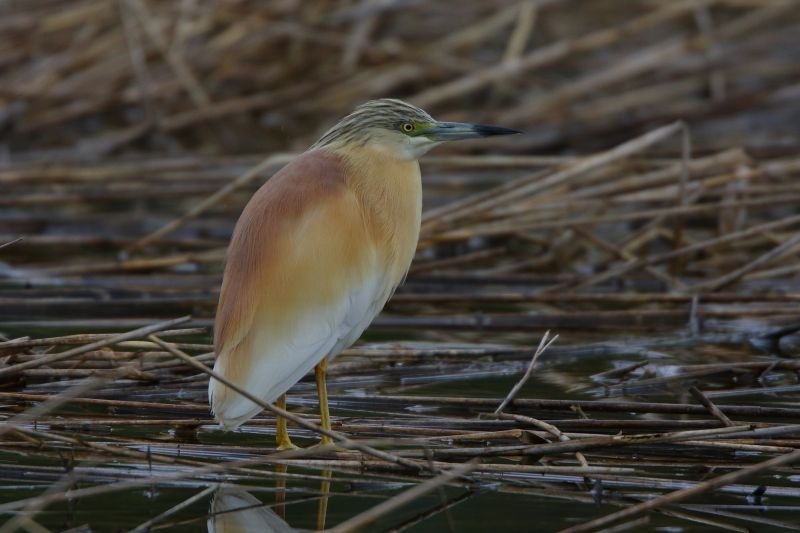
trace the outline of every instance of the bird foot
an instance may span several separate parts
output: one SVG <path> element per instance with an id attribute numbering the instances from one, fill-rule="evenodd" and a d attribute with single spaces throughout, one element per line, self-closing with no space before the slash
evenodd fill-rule
<path id="1" fill-rule="evenodd" d="M 282 442 L 277 444 L 277 448 L 276 446 L 277 451 L 293 450 L 297 450 L 301 449 L 300 447 L 292 443 L 292 442 L 288 440 L 284 442 Z"/>

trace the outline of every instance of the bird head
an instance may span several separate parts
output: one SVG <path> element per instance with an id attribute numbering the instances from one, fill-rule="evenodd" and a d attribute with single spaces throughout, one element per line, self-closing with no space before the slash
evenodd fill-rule
<path id="1" fill-rule="evenodd" d="M 467 123 L 437 121 L 423 110 L 400 100 L 392 99 L 380 99 L 366 102 L 358 107 L 322 136 L 311 148 L 317 148 L 325 146 L 368 146 L 392 153 L 403 159 L 417 159 L 438 144 L 448 141 L 521 133 L 516 130 L 501 127 Z"/>

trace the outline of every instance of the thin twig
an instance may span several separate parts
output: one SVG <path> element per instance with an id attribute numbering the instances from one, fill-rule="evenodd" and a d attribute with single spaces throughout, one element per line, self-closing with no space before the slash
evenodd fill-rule
<path id="1" fill-rule="evenodd" d="M 150 531 L 151 527 L 164 519 L 201 500 L 219 488 L 215 485 L 210 485 L 210 486 L 179 503 L 171 507 L 165 511 L 150 519 L 144 522 L 138 526 L 130 530 L 129 533 L 141 533 Z"/>
<path id="2" fill-rule="evenodd" d="M 291 157 L 283 154 L 272 154 L 257 165 L 224 186 L 214 193 L 195 205 L 181 216 L 135 242 L 125 250 L 129 252 L 146 246 L 173 232 L 190 220 L 200 215 L 237 189 L 245 185 L 260 175 L 266 170 L 276 165 L 287 162 Z"/>
<path id="3" fill-rule="evenodd" d="M 25 238 L 23 237 L 19 237 L 13 240 L 0 244 L 0 249 L 10 246 L 23 240 Z"/>
<path id="4" fill-rule="evenodd" d="M 395 510 L 412 502 L 437 488 L 463 476 L 474 470 L 478 465 L 477 461 L 471 461 L 455 467 L 445 472 L 439 476 L 426 481 L 394 497 L 379 504 L 356 516 L 351 518 L 329 530 L 332 533 L 345 533 L 358 530 L 372 523 Z"/>
<path id="5" fill-rule="evenodd" d="M 547 330 L 543 336 L 537 348 L 525 373 L 520 379 L 512 388 L 505 398 L 494 412 L 495 415 L 499 415 L 509 403 L 513 400 L 520 390 L 532 375 L 537 359 L 558 338 L 558 334 L 554 335 L 551 340 L 549 337 L 551 330 Z"/>
<path id="6" fill-rule="evenodd" d="M 3 368 L 0 368 L 0 378 L 6 377 L 17 374 L 25 370 L 46 365 L 63 360 L 123 341 L 135 339 L 143 337 L 155 332 L 163 330 L 189 321 L 191 316 L 185 316 L 179 318 L 160 322 L 139 328 L 128 332 L 113 336 L 76 348 L 62 352 L 46 355 L 27 362 L 21 363 Z"/>

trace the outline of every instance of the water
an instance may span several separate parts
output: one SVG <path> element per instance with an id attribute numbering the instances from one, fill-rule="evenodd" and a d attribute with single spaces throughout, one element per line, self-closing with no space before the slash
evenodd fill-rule
<path id="1" fill-rule="evenodd" d="M 128 531 L 158 516 L 154 531 L 296 531 L 336 525 L 411 487 L 401 480 L 321 470 L 277 467 L 268 478 L 242 475 L 177 481 L 70 500 L 49 505 L 34 517 L 37 523 L 55 532 L 88 525 L 91 531 Z M 487 483 L 474 489 L 450 487 L 429 494 L 381 518 L 367 529 L 374 532 L 402 528 L 414 532 L 462 531 L 467 532 L 555 531 L 596 518 L 654 494 L 647 482 L 635 482 L 625 477 L 606 476 L 602 484 L 574 477 L 513 474 L 501 485 Z M 634 528 L 643 531 L 718 531 L 720 522 L 756 526 L 758 531 L 782 531 L 797 520 L 800 503 L 800 477 L 773 473 L 690 501 L 694 508 L 669 508 L 666 513 L 649 513 L 647 522 Z M 330 386 L 333 399 L 359 391 L 369 396 L 370 391 L 402 395 L 501 398 L 509 391 L 527 365 L 527 356 L 449 363 L 438 368 L 410 363 L 393 369 L 331 378 Z M 115 427 L 99 436 L 148 439 L 138 450 L 165 454 L 182 442 L 184 459 L 201 458 L 214 463 L 211 448 L 220 443 L 242 447 L 238 456 L 229 451 L 219 454 L 218 461 L 258 456 L 258 448 L 272 447 L 273 431 L 270 425 L 249 426 L 237 434 L 224 434 L 207 424 L 192 434 L 166 426 Z M 38 453 L 35 447 L 11 449 L 6 440 L 6 451 L 0 452 L 1 504 L 41 494 L 71 466 L 85 465 L 70 447 L 49 445 Z M 630 364 L 634 359 L 606 356 L 574 360 L 543 357 L 540 367 L 518 397 L 596 399 L 609 391 L 590 378 L 591 374 Z M 175 467 L 118 460 L 83 468 L 74 490 L 150 475 L 174 472 Z M 462 416 L 472 420 L 470 413 L 410 404 L 399 411 L 377 404 L 365 407 L 354 399 L 351 406 L 333 412 L 352 421 L 375 418 Z M 717 473 L 712 470 L 702 471 L 702 457 L 693 468 L 670 466 L 668 458 L 661 457 L 662 465 L 652 463 L 652 457 L 641 464 L 642 476 L 652 476 L 673 484 L 661 490 L 676 490 Z M 713 362 L 703 353 L 682 350 L 665 359 L 655 358 L 633 374 L 640 379 L 673 376 L 677 365 Z M 675 401 L 675 395 L 661 387 L 641 387 L 640 398 L 649 401 Z M 313 412 L 313 406 L 304 401 L 311 385 L 307 380 L 298 385 L 293 410 Z M 70 407 L 62 411 L 66 416 L 98 414 L 103 410 Z M 706 381 L 706 387 L 728 387 L 729 378 L 716 376 Z M 779 400 L 746 396 L 735 400 L 763 405 Z M 755 499 L 750 492 L 761 483 L 774 487 Z M 181 393 L 200 402 L 202 389 L 188 388 Z M 716 452 L 717 460 L 736 462 L 736 453 Z M 200 494 L 199 498 L 164 518 L 160 515 Z M 625 463 L 636 465 L 637 452 L 630 448 Z M 593 414 L 593 418 L 626 418 L 625 414 Z M 314 444 L 300 432 L 299 445 Z M 759 360 L 759 355 L 741 353 L 739 357 Z M 549 414 L 549 418 L 571 418 L 568 414 Z"/>

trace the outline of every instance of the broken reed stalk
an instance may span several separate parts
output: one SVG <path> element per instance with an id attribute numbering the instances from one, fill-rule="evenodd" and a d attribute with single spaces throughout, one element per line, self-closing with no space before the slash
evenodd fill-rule
<path id="1" fill-rule="evenodd" d="M 191 316 L 185 316 L 179 318 L 156 323 L 124 333 L 116 335 L 76 348 L 62 352 L 46 355 L 27 362 L 21 363 L 3 368 L 0 368 L 0 378 L 12 376 L 24 370 L 46 365 L 66 359 L 126 340 L 130 340 L 144 337 L 154 332 L 161 331 L 190 320 Z"/>
<path id="2" fill-rule="evenodd" d="M 127 248 L 126 252 L 132 252 L 155 242 L 162 237 L 178 229 L 188 221 L 200 215 L 236 190 L 263 174 L 267 169 L 291 160 L 291 156 L 284 154 L 275 154 L 267 157 L 263 161 L 200 202 L 196 204 L 180 217 L 172 221 L 137 241 Z"/>
<path id="3" fill-rule="evenodd" d="M 537 348 L 525 373 L 522 377 L 512 388 L 503 401 L 494 412 L 494 416 L 502 418 L 504 408 L 513 400 L 532 374 L 538 357 L 558 338 L 558 334 L 554 335 L 552 339 L 549 339 L 550 332 L 548 329 L 543 336 Z M 546 430 L 553 434 L 556 438 L 562 441 L 569 440 L 569 438 L 562 434 L 559 429 L 551 424 L 527 417 L 526 421 Z M 581 452 L 576 452 L 576 457 L 583 467 L 589 467 L 587 460 Z"/>
<path id="4" fill-rule="evenodd" d="M 526 456 L 541 457 L 547 455 L 584 451 L 593 449 L 656 443 L 678 442 L 684 440 L 697 440 L 746 431 L 752 430 L 753 426 L 742 425 L 729 427 L 650 434 L 624 435 L 616 435 L 609 437 L 593 437 L 529 446 L 524 445 L 506 446 L 489 446 L 481 448 L 451 448 L 439 451 L 433 450 L 434 456 L 438 455 L 449 457 L 483 457 L 507 455 L 512 456 Z M 404 452 L 404 456 L 418 456 L 417 451 Z"/>
<path id="5" fill-rule="evenodd" d="M 148 476 L 143 478 L 139 478 L 103 485 L 94 486 L 37 496 L 0 504 L 0 513 L 9 513 L 30 505 L 35 505 L 43 508 L 54 503 L 109 494 L 132 489 L 151 486 L 166 482 L 201 476 L 206 474 L 223 473 L 233 469 L 258 465 L 269 461 L 269 457 L 257 457 L 247 459 L 232 461 L 220 464 L 213 464 L 200 467 L 190 470 L 161 475 Z M 275 455 L 287 455 L 289 452 L 280 452 Z"/>
<path id="6" fill-rule="evenodd" d="M 144 533 L 150 531 L 153 525 L 158 523 L 180 511 L 207 497 L 218 488 L 215 484 L 210 486 L 179 503 L 171 507 L 165 511 L 150 519 L 144 522 L 138 526 L 130 530 L 128 533 Z"/>
<path id="7" fill-rule="evenodd" d="M 331 533 L 347 533 L 361 529 L 399 508 L 408 504 L 443 485 L 460 478 L 474 470 L 478 465 L 477 461 L 471 461 L 454 467 L 438 476 L 423 482 L 406 491 L 371 508 L 366 511 L 347 520 L 331 529 Z"/>
<path id="8" fill-rule="evenodd" d="M 33 519 L 45 505 L 43 499 L 30 501 L 21 511 L 11 518 L 0 527 L 0 533 L 13 533 L 20 529 L 24 529 L 28 531 L 47 530 L 40 526 L 33 526 Z M 74 470 L 70 470 L 46 489 L 42 496 L 46 496 L 63 492 L 67 490 L 75 484 L 80 477 Z"/>
<path id="9" fill-rule="evenodd" d="M 546 47 L 539 48 L 520 58 L 512 58 L 497 65 L 427 89 L 411 97 L 411 101 L 423 107 L 472 92 L 493 83 L 525 73 L 560 60 L 569 55 L 590 50 L 601 45 L 610 44 L 625 36 L 641 32 L 698 7 L 696 3 L 689 1 L 674 3 L 638 18 L 633 19 L 623 25 L 590 33 L 580 38 L 556 42 Z"/>
<path id="10" fill-rule="evenodd" d="M 708 492 L 715 490 L 726 485 L 736 483 L 758 474 L 781 466 L 788 465 L 800 461 L 800 450 L 796 450 L 790 453 L 748 466 L 698 484 L 693 487 L 669 493 L 663 496 L 634 505 L 622 510 L 577 526 L 564 529 L 559 533 L 579 533 L 591 531 L 607 526 L 619 521 L 636 517 L 640 514 Z"/>
<path id="11" fill-rule="evenodd" d="M 58 337 L 31 339 L 27 337 L 0 342 L 0 349 L 25 348 L 44 346 L 67 345 L 82 344 L 116 336 L 115 334 L 103 333 L 101 334 L 84 334 L 66 335 Z M 186 335 L 198 335 L 206 333 L 206 328 L 185 328 L 187 329 L 167 330 L 161 331 L 160 335 L 166 337 Z M 136 341 L 122 341 L 114 343 L 122 346 L 127 346 Z"/>
<path id="12" fill-rule="evenodd" d="M 512 420 L 537 427 L 546 431 L 556 437 L 559 441 L 564 442 L 571 440 L 569 436 L 565 435 L 561 430 L 554 425 L 534 418 L 520 415 L 513 415 L 502 413 L 495 413 L 494 415 L 501 419 L 507 419 Z M 583 468 L 590 468 L 589 464 L 584 454 L 577 450 L 574 455 Z"/>
<path id="13" fill-rule="evenodd" d="M 543 336 L 537 348 L 525 373 L 513 387 L 505 398 L 494 412 L 495 415 L 499 415 L 509 403 L 513 400 L 524 385 L 532 375 L 537 360 L 540 355 L 545 352 L 550 345 L 558 339 L 558 334 L 554 335 L 552 339 L 549 338 L 550 332 L 548 329 Z"/>
<path id="14" fill-rule="evenodd" d="M 535 195 L 564 184 L 576 176 L 632 155 L 681 131 L 682 123 L 676 122 L 644 134 L 634 139 L 621 144 L 605 152 L 589 156 L 574 162 L 564 169 L 545 177 L 537 174 L 500 186 L 496 189 L 478 193 L 451 204 L 445 209 L 430 214 L 423 218 L 422 238 L 431 231 L 426 224 L 433 228 L 445 223 L 451 223 L 467 215 L 473 215 L 477 212 L 484 211 L 522 197 Z"/>
<path id="15" fill-rule="evenodd" d="M 10 246 L 23 240 L 25 238 L 23 237 L 19 237 L 13 240 L 0 244 L 0 250 L 6 247 Z"/>
<path id="16" fill-rule="evenodd" d="M 709 412 L 721 421 L 723 425 L 730 427 L 735 425 L 720 408 L 715 405 L 706 395 L 695 386 L 691 386 L 688 390 L 699 402 L 709 410 Z"/>
<path id="17" fill-rule="evenodd" d="M 514 405 L 517 409 L 537 409 L 567 411 L 577 408 L 590 412 L 651 413 L 686 415 L 708 415 L 706 407 L 689 404 L 605 400 L 568 400 L 523 398 L 515 400 Z M 490 409 L 501 401 L 499 398 L 486 398 L 431 396 L 413 396 L 385 395 L 380 398 L 382 402 L 429 405 L 435 404 L 451 407 L 466 407 Z M 719 407 L 726 415 L 738 417 L 742 416 L 787 418 L 792 419 L 800 417 L 800 409 L 752 405 L 724 405 Z M 335 402 L 340 399 L 334 395 L 330 401 Z"/>
<path id="18" fill-rule="evenodd" d="M 647 266 L 651 266 L 684 256 L 709 249 L 715 246 L 729 243 L 766 232 L 800 223 L 800 215 L 795 215 L 779 220 L 765 223 L 737 232 L 729 233 L 723 236 L 692 244 L 676 250 L 632 261 L 622 266 L 610 269 L 576 285 L 575 289 L 584 289 L 601 282 L 615 277 L 619 277 L 634 270 Z"/>
<path id="19" fill-rule="evenodd" d="M 692 292 L 697 293 L 708 291 L 713 292 L 734 282 L 749 273 L 768 263 L 778 257 L 797 246 L 800 242 L 800 233 L 783 242 L 771 250 L 757 257 L 748 263 L 718 278 L 706 281 L 695 285 L 691 288 Z"/>
<path id="20" fill-rule="evenodd" d="M 101 378 L 89 378 L 63 392 L 47 398 L 47 400 L 3 422 L 0 426 L 0 437 L 11 430 L 18 430 L 21 425 L 30 423 L 34 423 L 42 417 L 63 405 L 68 403 L 86 393 L 99 387 L 108 381 L 114 379 L 118 372 L 112 371 Z"/>

